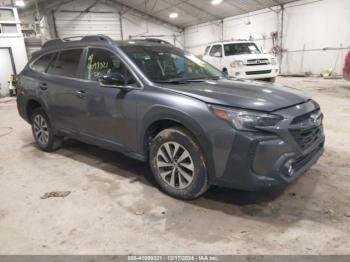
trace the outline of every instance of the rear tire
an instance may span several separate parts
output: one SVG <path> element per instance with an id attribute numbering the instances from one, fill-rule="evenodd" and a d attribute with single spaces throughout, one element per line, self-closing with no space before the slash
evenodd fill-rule
<path id="1" fill-rule="evenodd" d="M 52 126 L 45 112 L 42 108 L 36 108 L 31 114 L 31 122 L 33 135 L 36 143 L 38 147 L 42 150 L 47 152 L 51 152 L 56 150 L 60 147 L 61 147 L 63 141 L 63 137 L 58 136 L 54 135 L 53 131 Z"/>
<path id="2" fill-rule="evenodd" d="M 167 194 L 173 197 L 186 200 L 191 200 L 197 198 L 205 192 L 209 186 L 209 181 L 205 161 L 200 146 L 189 132 L 182 128 L 175 127 L 161 131 L 152 141 L 150 149 L 150 165 L 154 176 L 159 188 Z"/>

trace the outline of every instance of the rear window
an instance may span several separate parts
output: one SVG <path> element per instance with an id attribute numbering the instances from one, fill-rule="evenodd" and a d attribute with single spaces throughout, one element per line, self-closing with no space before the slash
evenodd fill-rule
<path id="1" fill-rule="evenodd" d="M 48 70 L 46 71 L 50 74 L 68 77 L 75 77 L 77 76 L 78 68 L 82 52 L 82 49 L 73 49 L 71 50 L 61 51 L 56 59 L 50 64 Z"/>
<path id="2" fill-rule="evenodd" d="M 49 53 L 51 54 L 47 54 L 38 59 L 31 67 L 34 70 L 40 72 L 45 72 L 49 64 L 54 57 L 55 57 L 56 53 Z"/>

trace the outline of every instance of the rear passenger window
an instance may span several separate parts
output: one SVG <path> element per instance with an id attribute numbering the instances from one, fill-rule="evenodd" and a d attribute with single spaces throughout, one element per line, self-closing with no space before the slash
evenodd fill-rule
<path id="1" fill-rule="evenodd" d="M 45 72 L 49 64 L 56 54 L 57 53 L 50 53 L 52 54 L 47 54 L 38 59 L 31 67 L 34 70 L 40 72 Z"/>
<path id="2" fill-rule="evenodd" d="M 68 77 L 76 77 L 81 56 L 82 52 L 82 49 L 75 49 L 71 50 L 61 51 L 56 59 L 50 64 L 48 70 L 46 71 L 50 74 Z"/>

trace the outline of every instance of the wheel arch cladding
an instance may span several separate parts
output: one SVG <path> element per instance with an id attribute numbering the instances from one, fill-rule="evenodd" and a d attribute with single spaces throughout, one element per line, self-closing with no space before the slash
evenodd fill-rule
<path id="1" fill-rule="evenodd" d="M 32 113 L 35 109 L 39 108 L 43 108 L 42 104 L 37 100 L 35 99 L 30 98 L 32 99 L 29 99 L 27 103 L 26 104 L 26 118 L 27 116 L 28 120 L 30 120 Z"/>
<path id="2" fill-rule="evenodd" d="M 183 112 L 166 107 L 160 106 L 151 110 L 144 116 L 142 124 L 142 128 L 140 130 L 140 143 L 141 149 L 144 155 L 146 160 L 148 160 L 149 150 L 150 143 L 155 136 L 164 129 L 172 127 L 181 127 L 185 129 L 195 138 L 199 145 L 205 158 L 208 171 L 210 177 L 212 177 L 215 172 L 212 155 L 212 147 L 210 142 L 203 129 L 197 121 L 192 117 Z"/>

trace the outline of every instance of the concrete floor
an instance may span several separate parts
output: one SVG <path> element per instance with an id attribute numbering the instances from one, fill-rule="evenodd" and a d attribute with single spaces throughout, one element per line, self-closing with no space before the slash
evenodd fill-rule
<path id="1" fill-rule="evenodd" d="M 112 152 L 75 142 L 68 142 L 61 150 L 50 154 L 39 151 L 34 145 L 30 127 L 17 114 L 15 101 L 11 99 L 0 99 L 0 254 L 181 254 L 350 254 L 350 87 L 350 83 L 343 80 L 326 80 L 314 78 L 281 78 L 277 81 L 301 89 L 311 94 L 321 105 L 325 114 L 325 127 L 327 139 L 326 152 L 319 162 L 304 176 L 282 192 L 250 193 L 227 189 L 213 188 L 203 197 L 190 203 L 173 199 L 159 192 L 149 181 L 150 171 L 146 165 Z M 44 194 L 51 191 L 72 191 L 68 197 L 41 199 Z"/>

